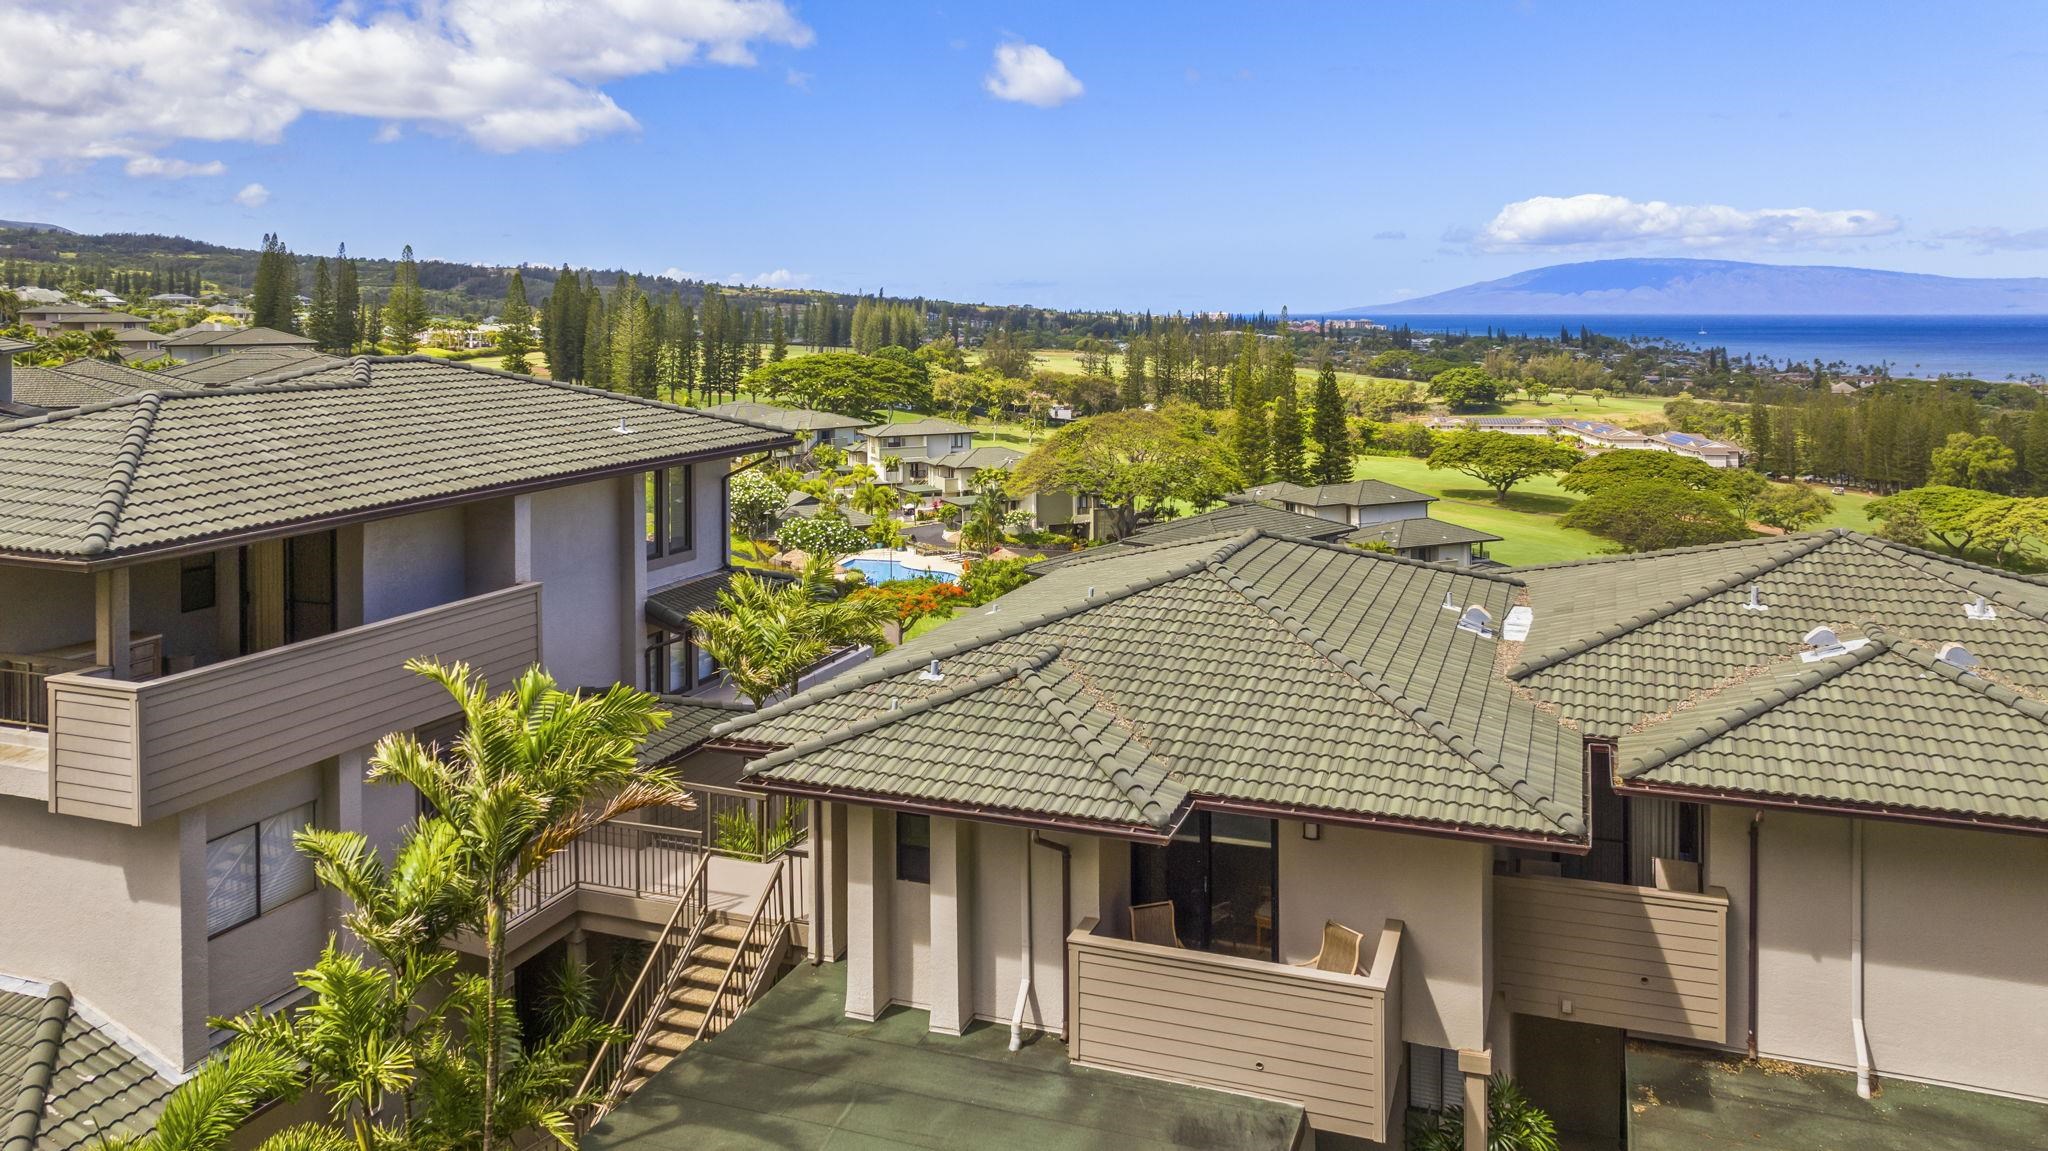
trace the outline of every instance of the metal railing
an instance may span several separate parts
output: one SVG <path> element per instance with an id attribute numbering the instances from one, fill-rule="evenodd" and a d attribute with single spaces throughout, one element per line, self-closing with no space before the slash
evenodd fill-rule
<path id="1" fill-rule="evenodd" d="M 681 891 L 678 905 L 658 937 L 613 1022 L 615 1029 L 631 1037 L 623 1043 L 607 1040 L 594 1057 L 575 1094 L 586 1097 L 603 1084 L 603 1098 L 579 1116 L 579 1130 L 587 1130 L 619 1101 L 634 1065 L 641 1056 L 694 949 L 708 918 L 708 889 L 705 870 L 710 856 L 700 854 Z"/>
<path id="2" fill-rule="evenodd" d="M 778 859 L 763 885 L 741 939 L 694 1037 L 699 1040 L 719 1035 L 762 991 L 790 935 L 790 920 L 785 890 L 786 877 L 790 869 L 786 858 Z"/>
<path id="3" fill-rule="evenodd" d="M 706 856 L 702 833 L 694 828 L 616 818 L 584 834 L 530 875 L 514 895 L 508 926 L 519 924 L 580 887 L 641 898 L 681 898 L 698 880 Z"/>
<path id="4" fill-rule="evenodd" d="M 66 659 L 32 655 L 0 654 L 0 725 L 46 730 L 49 723 L 46 678 L 51 675 L 84 670 L 95 666 L 91 661 Z"/>

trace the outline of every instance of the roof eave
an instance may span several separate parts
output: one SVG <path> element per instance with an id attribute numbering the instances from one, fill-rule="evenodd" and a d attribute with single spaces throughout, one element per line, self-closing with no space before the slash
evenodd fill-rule
<path id="1" fill-rule="evenodd" d="M 1919 825 L 2041 835 L 2048 835 L 2048 823 L 1988 816 L 1976 816 L 1883 804 L 1862 804 L 1845 800 L 1825 800 L 1668 783 L 1649 783 L 1616 779 L 1613 789 L 1618 793 L 1692 801 L 1721 802 L 1735 805 L 1857 818 L 1872 818 Z"/>
<path id="2" fill-rule="evenodd" d="M 1545 832 L 1520 832 L 1447 822 L 1407 819 L 1299 805 L 1260 803 L 1199 796 L 1192 801 L 1194 809 L 1330 824 L 1553 851 L 1584 856 L 1591 850 L 1590 839 Z"/>
<path id="3" fill-rule="evenodd" d="M 1169 843 L 1179 818 L 1163 830 L 1140 825 L 1117 824 L 1044 815 L 1012 809 L 917 800 L 902 796 L 844 788 L 816 787 L 772 779 L 753 779 L 751 785 L 765 792 L 804 799 L 884 808 L 895 811 L 1037 829 L 1098 835 L 1157 845 Z M 740 750 L 712 743 L 700 745 L 707 749 Z"/>

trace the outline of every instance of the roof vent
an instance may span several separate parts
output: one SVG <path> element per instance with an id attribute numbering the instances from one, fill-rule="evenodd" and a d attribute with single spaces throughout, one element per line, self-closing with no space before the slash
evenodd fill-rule
<path id="1" fill-rule="evenodd" d="M 1093 600 L 1096 593 L 1096 588 L 1092 584 L 1086 588 L 1084 599 Z"/>
<path id="2" fill-rule="evenodd" d="M 1963 672 L 1971 672 L 1981 664 L 1981 659 L 1960 643 L 1950 642 L 1942 644 L 1937 653 L 1937 660 Z"/>
<path id="3" fill-rule="evenodd" d="M 1812 650 L 1801 653 L 1802 661 L 1810 663 L 1839 656 L 1865 646 L 1869 641 L 1865 639 L 1842 640 L 1832 628 L 1823 626 L 1814 628 L 1804 636 L 1803 640 Z"/>
<path id="4" fill-rule="evenodd" d="M 1533 623 L 1533 611 L 1528 605 L 1518 605 L 1510 608 L 1505 619 L 1502 630 L 1503 637 L 1511 642 L 1522 642 L 1526 640 Z"/>
<path id="5" fill-rule="evenodd" d="M 891 697 L 888 702 L 888 706 L 887 710 L 893 712 L 900 709 L 900 698 L 895 697 Z"/>
<path id="6" fill-rule="evenodd" d="M 626 435 L 631 434 L 635 430 L 628 426 L 625 415 L 621 413 L 618 424 L 615 430 L 617 434 Z"/>
<path id="7" fill-rule="evenodd" d="M 1459 605 L 1454 597 L 1454 593 L 1451 589 L 1447 589 L 1440 609 L 1446 611 L 1457 611 L 1461 610 Z"/>
<path id="8" fill-rule="evenodd" d="M 1465 608 L 1456 625 L 1459 630 L 1470 632 L 1485 638 L 1493 638 L 1494 634 L 1491 628 L 1491 615 L 1483 606 L 1472 605 Z"/>
<path id="9" fill-rule="evenodd" d="M 1966 618 L 1977 621 L 1986 621 L 1995 620 L 1997 616 L 1995 609 L 1981 594 L 1973 603 L 1965 605 Z"/>
<path id="10" fill-rule="evenodd" d="M 944 678 L 938 659 L 931 659 L 925 671 L 921 673 L 919 678 L 926 682 L 941 682 Z"/>
<path id="11" fill-rule="evenodd" d="M 1762 601 L 1760 583 L 1752 583 L 1749 588 L 1748 598 L 1742 606 L 1745 610 L 1756 611 L 1769 611 L 1769 606 Z"/>

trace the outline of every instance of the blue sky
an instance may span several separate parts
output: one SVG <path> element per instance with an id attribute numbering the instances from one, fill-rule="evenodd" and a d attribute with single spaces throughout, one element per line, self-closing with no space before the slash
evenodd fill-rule
<path id="1" fill-rule="evenodd" d="M 1327 309 L 1398 299 L 1543 264 L 1614 255 L 1691 255 L 1872 266 L 1963 275 L 2039 275 L 2048 261 L 2048 206 L 2043 205 L 2048 13 L 2034 5 L 1666 5 L 1524 2 L 1415 4 L 775 3 L 770 0 L 673 0 L 674 14 L 640 27 L 639 5 L 511 0 L 315 7 L 286 0 L 82 1 L 16 14 L 0 51 L 0 214 L 94 231 L 152 230 L 249 245 L 273 229 L 296 249 L 391 254 L 404 242 L 440 259 L 578 264 L 962 299 L 1091 307 Z M 89 21 L 109 38 L 79 51 Z"/>

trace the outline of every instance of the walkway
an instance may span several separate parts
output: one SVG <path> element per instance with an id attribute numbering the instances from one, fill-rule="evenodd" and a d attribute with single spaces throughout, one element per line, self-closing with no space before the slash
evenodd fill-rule
<path id="1" fill-rule="evenodd" d="M 845 967 L 800 965 L 716 1040 L 690 1048 L 582 1140 L 585 1151 L 696 1151 L 707 1146 L 738 1151 L 829 1148 L 835 1151 L 998 1148 L 1002 1151 L 1157 1151 L 1184 1149 L 1287 1151 L 1306 1122 L 1294 1106 L 1071 1066 L 1056 1037 L 1039 1038 L 1012 1055 L 1006 1029 L 980 1024 L 959 1038 L 930 1034 L 925 1012 L 897 1008 L 872 1025 L 844 1018 Z"/>

